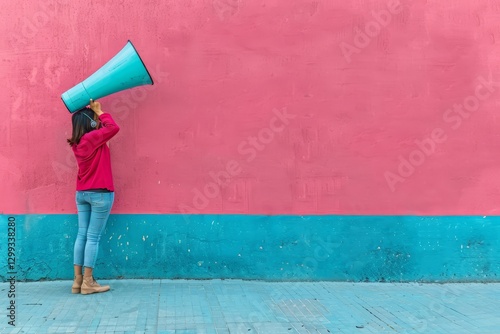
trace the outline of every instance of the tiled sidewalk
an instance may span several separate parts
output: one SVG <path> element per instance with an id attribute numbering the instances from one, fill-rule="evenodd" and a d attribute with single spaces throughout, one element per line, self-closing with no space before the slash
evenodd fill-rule
<path id="1" fill-rule="evenodd" d="M 7 295 L 9 283 L 0 283 L 0 292 L 2 296 L 0 332 L 5 333 L 241 333 L 289 334 L 298 333 L 500 333 L 500 284 L 333 283 L 325 282 L 278 283 L 234 280 L 113 280 L 99 282 L 111 285 L 112 290 L 106 293 L 90 295 L 74 295 L 70 293 L 72 281 L 18 283 L 16 287 L 16 327 L 8 326 L 7 309 L 9 302 Z"/>

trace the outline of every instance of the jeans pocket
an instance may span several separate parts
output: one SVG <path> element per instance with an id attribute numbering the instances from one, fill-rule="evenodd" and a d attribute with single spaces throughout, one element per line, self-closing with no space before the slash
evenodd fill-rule
<path id="1" fill-rule="evenodd" d="M 91 205 L 96 206 L 102 206 L 105 204 L 104 201 L 103 197 L 103 193 L 90 193 L 90 197 Z"/>

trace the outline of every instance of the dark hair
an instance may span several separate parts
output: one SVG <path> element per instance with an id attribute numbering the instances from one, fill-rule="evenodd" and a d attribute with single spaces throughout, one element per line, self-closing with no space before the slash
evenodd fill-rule
<path id="1" fill-rule="evenodd" d="M 82 136 L 91 131 L 95 129 L 91 127 L 91 119 L 94 119 L 94 113 L 90 108 L 86 108 L 76 112 L 72 116 L 72 137 L 66 141 L 72 146 L 79 143 Z M 91 118 L 90 119 L 83 114 L 85 114 Z"/>

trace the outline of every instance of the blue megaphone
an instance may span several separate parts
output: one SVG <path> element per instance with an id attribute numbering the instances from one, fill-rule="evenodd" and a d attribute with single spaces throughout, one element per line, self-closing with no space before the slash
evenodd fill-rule
<path id="1" fill-rule="evenodd" d="M 129 40 L 123 49 L 103 66 L 89 77 L 65 92 L 60 96 L 71 114 L 86 107 L 89 103 L 90 99 L 96 100 L 102 97 L 130 88 L 143 85 L 153 85 L 153 81 L 145 65 L 130 40 Z"/>

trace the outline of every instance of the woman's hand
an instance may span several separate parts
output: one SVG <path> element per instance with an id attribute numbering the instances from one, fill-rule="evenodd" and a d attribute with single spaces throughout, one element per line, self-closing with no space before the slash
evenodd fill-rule
<path id="1" fill-rule="evenodd" d="M 101 109 L 101 104 L 97 101 L 93 101 L 95 100 L 90 99 L 90 107 L 94 112 L 97 116 L 99 116 L 103 114 L 103 111 Z"/>

